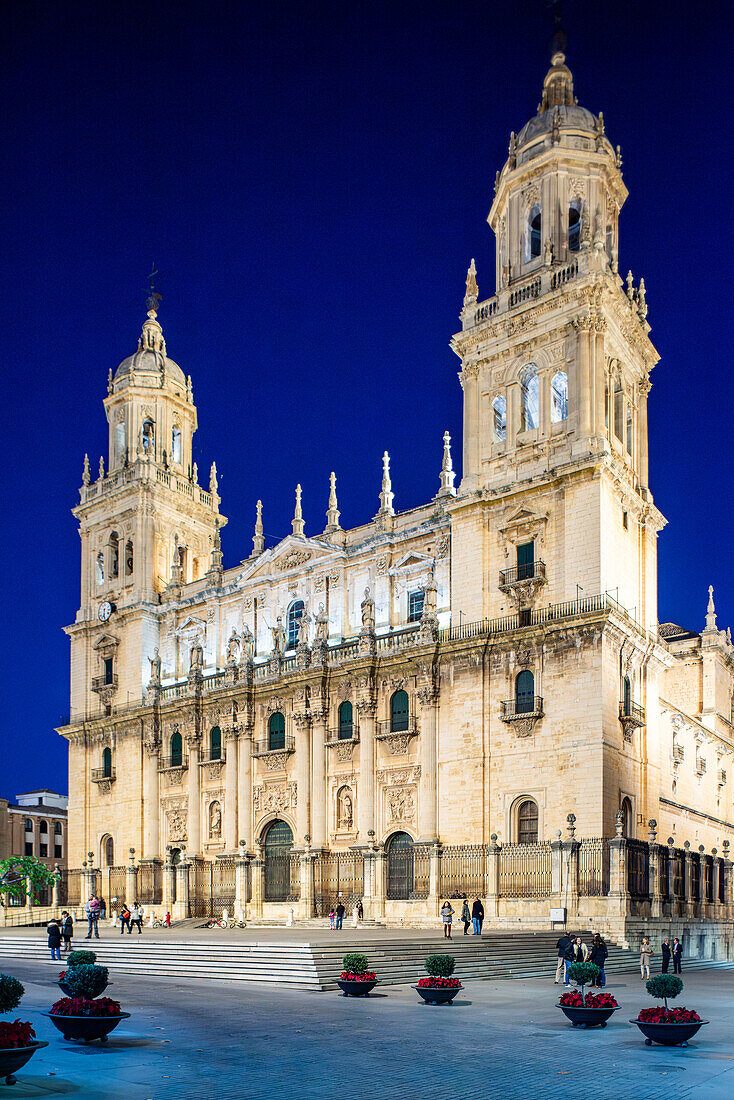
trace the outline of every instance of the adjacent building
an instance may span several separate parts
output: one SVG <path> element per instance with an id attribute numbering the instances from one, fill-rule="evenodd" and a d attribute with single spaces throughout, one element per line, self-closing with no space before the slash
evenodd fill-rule
<path id="1" fill-rule="evenodd" d="M 67 796 L 45 789 L 16 795 L 15 802 L 10 802 L 6 799 L 0 799 L 0 859 L 16 856 L 32 856 L 44 863 L 52 870 L 57 864 L 60 868 L 66 867 L 67 849 Z"/>

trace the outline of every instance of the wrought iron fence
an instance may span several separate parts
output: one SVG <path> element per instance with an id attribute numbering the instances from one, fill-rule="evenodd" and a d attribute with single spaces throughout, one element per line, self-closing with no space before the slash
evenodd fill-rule
<path id="1" fill-rule="evenodd" d="M 671 901 L 671 861 L 669 848 L 660 846 L 658 850 L 658 885 L 659 892 L 663 901 Z"/>
<path id="2" fill-rule="evenodd" d="M 632 899 L 644 899 L 649 897 L 649 847 L 647 842 L 628 837 L 626 842 L 627 854 L 627 887 Z"/>
<path id="3" fill-rule="evenodd" d="M 698 915 L 698 911 L 701 898 L 701 870 L 700 857 L 698 853 L 690 853 L 690 859 L 691 881 L 691 892 L 694 909 L 694 915 Z"/>
<path id="4" fill-rule="evenodd" d="M 235 856 L 224 856 L 216 859 L 212 866 L 212 915 L 221 919 L 225 908 L 231 917 L 234 909 L 235 895 Z"/>
<path id="5" fill-rule="evenodd" d="M 499 895 L 506 897 L 548 897 L 551 891 L 551 846 L 548 841 L 536 844 L 505 844 L 500 849 L 499 885 Z"/>
<path id="6" fill-rule="evenodd" d="M 441 851 L 440 877 L 439 892 L 442 897 L 456 899 L 486 896 L 487 854 L 487 845 L 445 845 Z"/>
<path id="7" fill-rule="evenodd" d="M 672 852 L 672 886 L 673 898 L 677 901 L 683 902 L 686 896 L 685 867 L 685 851 L 679 848 L 674 848 Z"/>
<path id="8" fill-rule="evenodd" d="M 147 862 L 139 865 L 137 876 L 137 899 L 141 904 L 150 905 L 160 905 L 162 901 L 163 890 L 162 867 L 159 862 Z"/>
<path id="9" fill-rule="evenodd" d="M 714 896 L 713 870 L 714 872 L 713 856 L 709 855 L 704 855 L 704 898 L 707 903 L 713 903 Z"/>
<path id="10" fill-rule="evenodd" d="M 349 910 L 356 901 L 362 898 L 364 890 L 364 862 L 362 852 L 348 851 L 334 851 L 320 854 L 314 864 L 314 881 L 316 912 L 320 916 L 324 916 L 340 901 Z"/>
<path id="11" fill-rule="evenodd" d="M 212 900 L 213 878 L 213 863 L 200 858 L 192 860 L 189 869 L 189 905 L 190 915 L 194 917 L 211 917 L 213 913 Z"/>
<path id="12" fill-rule="evenodd" d="M 105 873 L 108 879 L 107 887 L 108 891 L 107 903 L 109 908 L 115 908 L 118 912 L 126 902 L 129 906 L 139 899 L 133 898 L 127 898 L 127 868 L 124 866 L 113 867 L 107 868 Z"/>
<path id="13" fill-rule="evenodd" d="M 726 899 L 725 894 L 725 870 L 723 862 L 721 860 L 718 865 L 718 899 L 719 903 L 724 904 Z"/>
<path id="14" fill-rule="evenodd" d="M 604 838 L 588 838 L 581 841 L 578 853 L 579 867 L 579 896 L 594 897 L 606 896 L 609 891 L 610 857 L 608 840 Z"/>
<path id="15" fill-rule="evenodd" d="M 428 897 L 430 884 L 430 845 L 415 844 L 408 847 L 391 847 L 387 854 L 387 886 L 386 895 L 389 900 L 416 900 Z"/>

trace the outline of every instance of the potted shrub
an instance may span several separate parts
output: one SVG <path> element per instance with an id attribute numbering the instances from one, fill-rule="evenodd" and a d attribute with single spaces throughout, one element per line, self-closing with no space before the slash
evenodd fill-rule
<path id="1" fill-rule="evenodd" d="M 455 968 L 455 957 L 443 954 L 436 954 L 427 957 L 424 964 L 428 977 L 420 980 L 415 988 L 426 1003 L 439 1004 L 451 1004 L 455 996 L 463 987 L 459 980 L 451 977 Z"/>
<path id="2" fill-rule="evenodd" d="M 66 960 L 67 966 L 84 965 L 91 965 L 95 964 L 97 957 L 94 951 L 83 949 L 71 951 L 68 955 Z"/>
<path id="3" fill-rule="evenodd" d="M 16 1083 L 15 1073 L 25 1065 L 37 1050 L 48 1045 L 45 1041 L 37 1041 L 31 1023 L 18 1020 L 11 1022 L 0 1021 L 0 1079 L 4 1078 L 7 1085 L 12 1085 Z M 18 1007 L 25 991 L 23 985 L 11 975 L 0 974 L 0 1014 L 7 1013 Z"/>
<path id="4" fill-rule="evenodd" d="M 597 983 L 601 968 L 589 962 L 572 963 L 568 970 L 569 979 L 581 986 L 580 990 L 564 992 L 560 998 L 558 1005 L 571 1022 L 573 1027 L 585 1028 L 598 1026 L 604 1028 L 613 1012 L 619 1008 L 615 999 L 605 992 L 584 994 L 584 985 Z"/>
<path id="5" fill-rule="evenodd" d="M 98 997 L 104 992 L 108 985 L 108 968 L 92 964 L 83 963 L 70 966 L 59 975 L 58 983 L 62 991 L 70 998 L 81 997 L 89 999 Z"/>
<path id="6" fill-rule="evenodd" d="M 376 974 L 368 969 L 368 960 L 366 955 L 356 952 L 349 952 L 343 958 L 343 970 L 337 983 L 345 996 L 368 996 L 377 983 Z"/>
<path id="7" fill-rule="evenodd" d="M 45 1013 L 66 1040 L 81 1039 L 87 1042 L 98 1039 L 105 1043 L 109 1034 L 123 1019 L 129 1018 L 130 1013 L 122 1012 L 119 1003 L 108 998 L 93 999 L 82 997 L 63 998 L 55 1003 L 49 1012 Z"/>
<path id="8" fill-rule="evenodd" d="M 636 1024 L 645 1037 L 645 1044 L 649 1046 L 654 1042 L 662 1045 L 671 1046 L 676 1045 L 687 1046 L 688 1042 L 708 1021 L 702 1020 L 697 1013 L 684 1007 L 669 1009 L 668 998 L 676 998 L 683 989 L 683 982 L 677 975 L 661 974 L 649 979 L 646 984 L 647 991 L 652 997 L 664 1000 L 664 1007 L 659 1007 L 640 1010 L 638 1018 L 629 1022 Z"/>

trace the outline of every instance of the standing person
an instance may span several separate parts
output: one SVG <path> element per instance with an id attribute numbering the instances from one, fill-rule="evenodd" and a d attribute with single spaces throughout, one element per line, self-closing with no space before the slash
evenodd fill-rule
<path id="1" fill-rule="evenodd" d="M 342 930 L 343 926 L 343 920 L 345 912 L 345 907 L 340 899 L 335 909 L 336 921 L 336 930 Z"/>
<path id="2" fill-rule="evenodd" d="M 124 903 L 120 915 L 120 934 L 123 935 L 127 926 L 129 935 L 131 931 L 130 921 L 131 919 L 131 913 L 126 903 Z"/>
<path id="3" fill-rule="evenodd" d="M 100 920 L 104 921 L 106 917 L 106 903 L 104 898 L 100 898 Z"/>
<path id="4" fill-rule="evenodd" d="M 141 935 L 142 933 L 143 911 L 138 902 L 135 902 L 131 914 L 129 925 L 129 934 L 131 934 L 133 926 L 137 926 L 138 934 Z"/>
<path id="5" fill-rule="evenodd" d="M 94 932 L 95 938 L 99 938 L 98 925 L 100 914 L 100 901 L 96 894 L 92 894 L 85 906 L 85 912 L 87 916 L 89 929 L 86 938 L 91 939 Z"/>
<path id="6" fill-rule="evenodd" d="M 648 937 L 643 937 L 640 950 L 640 960 L 641 980 L 649 979 L 650 973 L 649 963 L 653 953 L 653 951 Z"/>
<path id="7" fill-rule="evenodd" d="M 575 961 L 584 962 L 588 960 L 589 956 L 589 948 L 584 944 L 581 936 L 577 936 L 575 941 L 577 950 Z"/>
<path id="8" fill-rule="evenodd" d="M 71 942 L 73 934 L 73 921 L 71 916 L 68 911 L 63 911 L 61 922 L 61 934 L 63 942 L 63 947 L 67 955 L 71 950 Z"/>
<path id="9" fill-rule="evenodd" d="M 167 911 L 165 915 L 165 926 L 170 929 L 171 923 L 171 915 L 169 911 Z"/>
<path id="10" fill-rule="evenodd" d="M 557 941 L 557 967 L 554 984 L 558 984 L 560 980 L 564 977 L 565 971 L 565 953 L 569 945 L 573 941 L 566 931 Z"/>
<path id="11" fill-rule="evenodd" d="M 662 972 L 667 974 L 671 956 L 671 950 L 668 936 L 666 937 L 661 946 L 661 952 Z"/>
<path id="12" fill-rule="evenodd" d="M 464 925 L 464 936 L 468 935 L 468 929 L 471 922 L 471 912 L 468 905 L 468 900 L 464 897 L 461 913 L 461 919 Z"/>
<path id="13" fill-rule="evenodd" d="M 674 974 L 681 974 L 682 943 L 675 936 L 672 948 L 673 968 Z"/>
<path id="14" fill-rule="evenodd" d="M 608 954 L 608 950 L 603 939 L 599 934 L 595 934 L 590 953 L 590 961 L 599 968 L 598 986 L 603 989 L 606 983 L 605 970 L 605 965 Z"/>
<path id="15" fill-rule="evenodd" d="M 361 922 L 364 916 L 363 906 L 360 898 L 357 903 L 358 917 Z"/>
<path id="16" fill-rule="evenodd" d="M 51 919 L 47 924 L 48 946 L 51 951 L 51 957 L 52 961 L 56 960 L 60 961 L 61 957 L 60 949 L 61 945 L 61 929 L 59 923 L 56 919 Z"/>
<path id="17" fill-rule="evenodd" d="M 471 913 L 473 928 L 473 934 L 479 936 L 481 933 L 482 924 L 484 917 L 484 910 L 478 895 L 474 900 L 472 907 Z"/>
<path id="18" fill-rule="evenodd" d="M 568 987 L 570 984 L 568 972 L 571 965 L 577 961 L 578 951 L 577 945 L 573 936 L 569 936 L 567 946 L 564 953 L 564 986 Z"/>
<path id="19" fill-rule="evenodd" d="M 355 901 L 352 908 L 352 927 L 357 928 L 359 921 L 359 914 L 358 903 Z"/>
<path id="20" fill-rule="evenodd" d="M 454 910 L 449 901 L 446 899 L 441 908 L 441 914 L 444 930 L 444 937 L 450 939 L 451 939 L 452 923 Z"/>
<path id="21" fill-rule="evenodd" d="M 329 913 L 330 929 L 334 931 L 335 925 L 335 913 L 333 905 Z"/>

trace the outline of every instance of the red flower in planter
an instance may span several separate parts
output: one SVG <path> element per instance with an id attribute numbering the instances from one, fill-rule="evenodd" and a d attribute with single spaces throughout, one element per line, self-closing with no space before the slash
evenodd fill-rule
<path id="1" fill-rule="evenodd" d="M 689 1010 L 684 1007 L 678 1007 L 666 1010 L 664 1007 L 655 1007 L 656 1008 L 643 1009 L 639 1011 L 638 1019 L 640 1022 L 651 1023 L 690 1023 L 699 1022 L 702 1018 L 693 1010 Z"/>
<path id="2" fill-rule="evenodd" d="M 569 1007 L 583 1007 L 583 1000 L 580 991 L 570 991 L 562 994 L 558 1004 Z"/>
<path id="3" fill-rule="evenodd" d="M 107 1017 L 120 1015 L 121 1007 L 119 1003 L 109 998 L 88 999 L 81 997 L 74 998 L 63 998 L 53 1004 L 51 1011 L 53 1015 L 88 1017 Z"/>
<path id="4" fill-rule="evenodd" d="M 453 978 L 427 977 L 419 980 L 417 984 L 419 988 L 457 988 L 462 986 L 460 980 Z"/>
<path id="5" fill-rule="evenodd" d="M 376 973 L 368 971 L 361 973 L 351 973 L 346 971 L 342 971 L 341 976 L 341 981 L 358 981 L 371 982 L 376 981 Z"/>
<path id="6" fill-rule="evenodd" d="M 587 994 L 585 1000 L 586 1007 L 603 1008 L 615 1008 L 619 1007 L 615 998 L 609 994 L 602 992 L 595 995 L 591 993 Z"/>
<path id="7" fill-rule="evenodd" d="M 16 1020 L 12 1022 L 0 1022 L 0 1049 L 15 1049 L 29 1046 L 36 1038 L 35 1033 L 31 1024 L 20 1020 Z"/>

